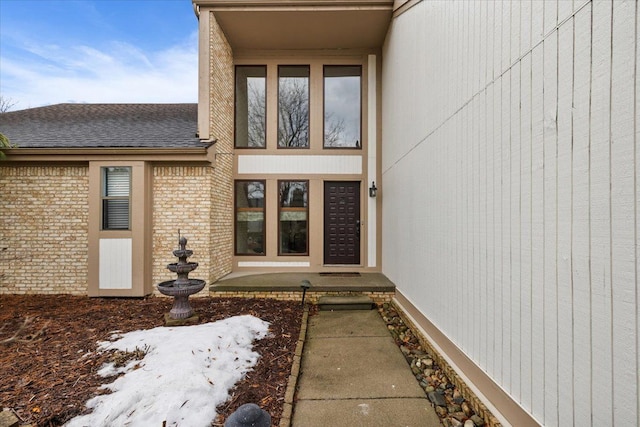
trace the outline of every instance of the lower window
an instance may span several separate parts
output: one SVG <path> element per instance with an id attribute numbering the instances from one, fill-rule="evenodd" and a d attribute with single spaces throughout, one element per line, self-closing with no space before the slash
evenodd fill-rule
<path id="1" fill-rule="evenodd" d="M 279 255 L 308 255 L 308 181 L 279 181 Z"/>
<path id="2" fill-rule="evenodd" d="M 236 255 L 265 255 L 265 206 L 264 202 L 265 186 L 265 181 L 235 181 L 235 210 L 236 214 L 235 223 L 235 251 Z"/>

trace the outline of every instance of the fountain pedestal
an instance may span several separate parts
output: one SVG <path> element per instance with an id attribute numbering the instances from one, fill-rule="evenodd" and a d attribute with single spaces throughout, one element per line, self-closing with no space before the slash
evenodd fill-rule
<path id="1" fill-rule="evenodd" d="M 162 294 L 174 297 L 174 301 L 173 306 L 169 313 L 165 313 L 165 326 L 178 326 L 198 323 L 199 317 L 194 312 L 188 300 L 189 296 L 202 290 L 206 283 L 204 280 L 196 279 L 189 279 L 187 275 L 198 267 L 198 263 L 186 261 L 194 252 L 186 249 L 187 238 L 181 237 L 179 240 L 180 249 L 173 251 L 174 256 L 178 257 L 179 263 L 171 263 L 166 267 L 171 271 L 177 273 L 178 279 L 163 282 L 157 285 L 158 289 Z"/>

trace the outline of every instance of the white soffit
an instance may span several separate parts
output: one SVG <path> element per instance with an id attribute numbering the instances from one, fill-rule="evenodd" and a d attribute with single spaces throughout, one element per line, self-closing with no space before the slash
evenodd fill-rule
<path id="1" fill-rule="evenodd" d="M 258 1 L 234 0 L 193 0 L 200 13 L 205 9 L 214 11 L 215 18 L 223 30 L 232 48 L 265 50 L 272 49 L 345 49 L 378 48 L 382 46 L 393 12 L 393 0 L 353 0 L 349 1 L 333 0 L 270 0 Z"/>
<path id="2" fill-rule="evenodd" d="M 362 174 L 362 156 L 358 155 L 239 155 L 237 159 L 238 163 L 238 174 L 350 174 Z"/>

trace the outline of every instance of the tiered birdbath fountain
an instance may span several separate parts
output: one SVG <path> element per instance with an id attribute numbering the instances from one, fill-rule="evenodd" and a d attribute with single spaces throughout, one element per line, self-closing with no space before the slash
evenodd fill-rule
<path id="1" fill-rule="evenodd" d="M 173 251 L 174 256 L 178 257 L 179 261 L 176 263 L 167 264 L 167 268 L 178 275 L 178 279 L 163 282 L 157 285 L 159 291 L 165 295 L 174 297 L 174 301 L 173 306 L 169 313 L 165 314 L 165 324 L 168 326 L 176 326 L 197 323 L 199 319 L 191 307 L 188 299 L 190 295 L 194 294 L 202 290 L 205 285 L 205 281 L 198 279 L 189 279 L 187 275 L 198 267 L 198 263 L 194 262 L 187 262 L 187 258 L 193 255 L 193 251 L 186 249 L 187 238 L 183 237 L 179 237 L 179 249 Z"/>

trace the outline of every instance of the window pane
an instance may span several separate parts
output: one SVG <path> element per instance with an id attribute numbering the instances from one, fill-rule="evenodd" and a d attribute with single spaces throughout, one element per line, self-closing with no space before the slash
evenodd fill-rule
<path id="1" fill-rule="evenodd" d="M 103 230 L 125 230 L 129 229 L 129 199 L 105 199 L 103 202 Z"/>
<path id="2" fill-rule="evenodd" d="M 236 71 L 235 106 L 235 147 L 265 148 L 266 140 L 266 66 L 237 66 Z"/>
<path id="3" fill-rule="evenodd" d="M 237 255 L 264 254 L 264 223 L 265 219 L 264 204 L 264 187 L 265 185 L 263 181 L 236 181 L 235 186 L 236 218 L 235 244 Z"/>
<path id="4" fill-rule="evenodd" d="M 307 239 L 308 231 L 308 181 L 279 181 L 279 190 L 279 254 L 308 254 L 308 249 Z"/>
<path id="5" fill-rule="evenodd" d="M 324 66 L 324 148 L 361 148 L 361 66 Z"/>
<path id="6" fill-rule="evenodd" d="M 128 230 L 130 227 L 130 202 L 131 180 L 131 167 L 106 167 L 102 169 L 102 230 Z"/>
<path id="7" fill-rule="evenodd" d="M 278 147 L 283 148 L 309 148 L 309 66 L 279 66 L 278 93 Z"/>
<path id="8" fill-rule="evenodd" d="M 105 170 L 104 177 L 104 197 L 121 196 L 129 197 L 130 192 L 130 167 L 109 167 L 104 169 Z"/>

